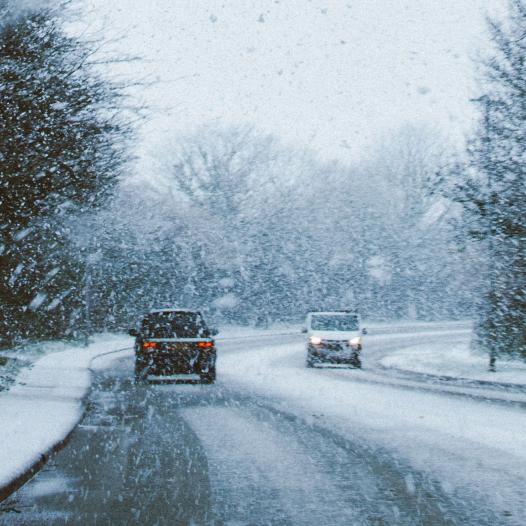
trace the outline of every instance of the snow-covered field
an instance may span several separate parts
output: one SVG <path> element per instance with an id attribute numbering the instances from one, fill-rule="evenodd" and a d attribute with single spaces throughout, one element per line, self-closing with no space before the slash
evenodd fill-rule
<path id="1" fill-rule="evenodd" d="M 488 357 L 483 354 L 477 354 L 470 349 L 469 342 L 463 344 L 445 345 L 439 343 L 422 346 L 414 346 L 396 351 L 383 358 L 380 363 L 386 367 L 423 374 L 462 379 L 522 385 L 526 385 L 526 363 L 515 360 L 504 361 L 500 359 L 497 363 L 497 372 L 488 372 Z"/>

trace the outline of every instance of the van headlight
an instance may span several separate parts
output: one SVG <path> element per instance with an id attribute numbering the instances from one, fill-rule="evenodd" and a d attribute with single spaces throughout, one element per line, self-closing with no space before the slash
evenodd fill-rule
<path id="1" fill-rule="evenodd" d="M 317 345 L 321 344 L 322 340 L 320 337 L 316 336 L 310 336 L 309 338 L 309 342 L 314 345 Z"/>
<path id="2" fill-rule="evenodd" d="M 351 339 L 350 340 L 349 342 L 351 346 L 356 347 L 361 345 L 361 337 L 355 337 Z"/>

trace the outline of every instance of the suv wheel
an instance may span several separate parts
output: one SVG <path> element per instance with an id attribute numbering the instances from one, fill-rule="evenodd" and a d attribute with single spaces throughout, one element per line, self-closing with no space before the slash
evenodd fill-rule
<path id="1" fill-rule="evenodd" d="M 142 384 L 146 383 L 147 375 L 147 366 L 140 360 L 136 359 L 135 364 L 135 370 L 134 375 L 136 384 Z"/>
<path id="2" fill-rule="evenodd" d="M 209 368 L 208 372 L 200 374 L 200 379 L 201 383 L 206 384 L 213 384 L 216 378 L 216 373 L 215 366 Z"/>

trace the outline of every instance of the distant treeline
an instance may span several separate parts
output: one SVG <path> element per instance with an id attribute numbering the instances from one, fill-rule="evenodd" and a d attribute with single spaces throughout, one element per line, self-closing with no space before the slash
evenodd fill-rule
<path id="1" fill-rule="evenodd" d="M 381 138 L 367 159 L 353 165 L 322 161 L 313 153 L 284 146 L 278 139 L 249 127 L 205 126 L 185 136 L 163 138 L 147 172 L 128 177 L 131 126 L 123 102 L 126 85 L 107 80 L 95 66 L 94 43 L 72 37 L 63 30 L 61 14 L 50 7 L 0 19 L 0 337 L 5 345 L 22 338 L 75 337 L 101 330 L 125 330 L 145 309 L 174 305 L 201 309 L 218 322 L 265 324 L 280 321 L 299 321 L 307 310 L 353 308 L 369 319 L 433 319 L 478 317 L 477 343 L 495 356 L 500 353 L 526 356 L 526 191 L 524 161 L 526 157 L 525 55 L 526 9 L 523 0 L 512 0 L 507 23 L 489 22 L 495 51 L 483 63 L 486 93 L 479 99 L 480 123 L 465 152 L 456 152 L 436 130 L 407 125 Z"/>

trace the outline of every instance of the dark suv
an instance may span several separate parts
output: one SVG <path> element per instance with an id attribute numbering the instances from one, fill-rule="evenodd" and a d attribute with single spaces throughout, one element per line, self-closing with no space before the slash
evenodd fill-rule
<path id="1" fill-rule="evenodd" d="M 136 382 L 144 382 L 151 376 L 160 376 L 167 380 L 171 375 L 183 374 L 198 374 L 202 383 L 213 383 L 216 376 L 216 351 L 213 336 L 217 334 L 216 330 L 208 328 L 200 312 L 188 310 L 171 309 L 153 310 L 143 318 L 140 325 L 140 329 L 130 329 L 129 334 L 135 337 L 135 376 Z"/>

